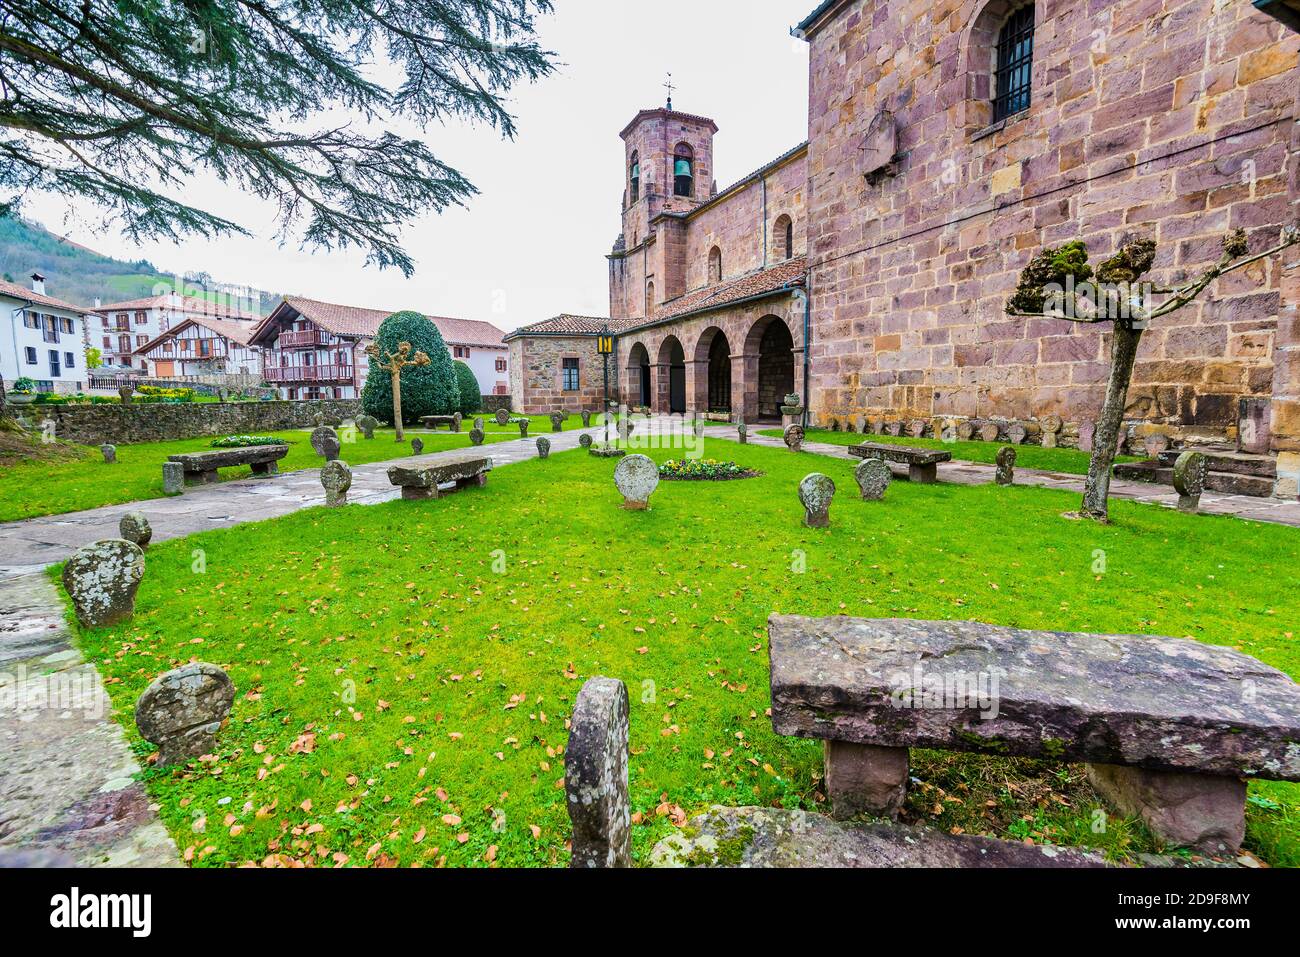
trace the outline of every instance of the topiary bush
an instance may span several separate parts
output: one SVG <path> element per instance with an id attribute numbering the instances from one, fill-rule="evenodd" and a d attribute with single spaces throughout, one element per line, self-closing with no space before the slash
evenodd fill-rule
<path id="1" fill-rule="evenodd" d="M 401 372 L 402 417 L 405 424 L 415 424 L 423 416 L 452 414 L 458 410 L 459 392 L 451 357 L 440 333 L 434 324 L 423 315 L 413 311 L 402 311 L 389 316 L 380 326 L 375 344 L 383 355 L 397 352 L 401 342 L 410 343 L 412 356 L 422 350 L 429 358 L 429 365 L 408 367 Z M 364 412 L 383 422 L 390 422 L 393 415 L 391 373 L 382 369 L 372 359 L 361 399 Z"/>
<path id="2" fill-rule="evenodd" d="M 467 364 L 458 360 L 453 363 L 457 379 L 459 394 L 459 403 L 458 407 L 463 416 L 472 416 L 478 413 L 481 402 L 480 388 L 474 374 Z"/>

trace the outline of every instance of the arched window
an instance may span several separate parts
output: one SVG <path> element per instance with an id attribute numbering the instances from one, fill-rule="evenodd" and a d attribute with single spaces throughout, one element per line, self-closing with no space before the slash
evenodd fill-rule
<path id="1" fill-rule="evenodd" d="M 655 289 L 653 281 L 647 282 L 645 298 L 645 316 L 648 318 L 653 316 L 655 303 Z"/>
<path id="2" fill-rule="evenodd" d="M 774 226 L 774 237 L 779 258 L 786 261 L 794 256 L 793 225 L 791 217 L 787 215 L 782 215 L 777 220 Z"/>
<path id="3" fill-rule="evenodd" d="M 640 190 L 640 171 L 639 152 L 634 151 L 631 156 L 630 169 L 630 197 L 631 203 L 635 203 L 639 200 Z"/>
<path id="4" fill-rule="evenodd" d="M 722 281 L 722 257 L 720 248 L 717 246 L 713 246 L 709 253 L 708 262 L 708 281 L 711 285 Z"/>
<path id="5" fill-rule="evenodd" d="M 673 164 L 674 186 L 674 195 L 684 197 L 693 197 L 693 181 L 694 177 L 693 160 L 693 151 L 688 144 L 682 143 L 675 148 Z"/>
<path id="6" fill-rule="evenodd" d="M 1031 101 L 1032 70 L 1034 28 L 1034 7 L 1032 3 L 1013 11 L 999 30 L 995 54 L 995 67 L 993 85 L 993 118 L 995 122 L 1027 109 Z"/>

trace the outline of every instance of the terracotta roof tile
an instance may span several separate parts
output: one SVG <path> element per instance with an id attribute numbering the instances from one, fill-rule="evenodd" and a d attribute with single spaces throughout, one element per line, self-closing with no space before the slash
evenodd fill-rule
<path id="1" fill-rule="evenodd" d="M 197 315 L 190 315 L 133 352 L 137 355 L 143 355 L 166 339 L 173 338 L 180 332 L 191 325 L 200 325 L 241 346 L 246 346 L 250 343 L 256 327 L 247 323 L 233 322 Z"/>
<path id="2" fill-rule="evenodd" d="M 641 320 L 616 320 L 599 317 L 578 316 L 569 314 L 563 314 L 522 327 L 507 333 L 506 341 L 523 336 L 534 335 L 560 335 L 593 336 L 599 335 L 606 328 L 617 334 L 637 324 Z"/>
<path id="3" fill-rule="evenodd" d="M 619 335 L 696 313 L 720 308 L 769 293 L 774 294 L 790 286 L 802 285 L 806 278 L 806 258 L 801 256 L 773 266 L 697 290 L 662 304 L 654 317 L 618 320 L 564 314 L 514 330 L 506 335 L 506 340 L 533 335 L 549 335 L 596 336 L 607 326 L 611 332 Z"/>
<path id="4" fill-rule="evenodd" d="M 27 287 L 18 284 L 0 280 L 0 295 L 16 299 L 61 309 L 83 315 L 92 311 L 44 294 L 39 294 Z"/>
<path id="5" fill-rule="evenodd" d="M 323 329 L 340 336 L 363 338 L 374 338 L 384 320 L 399 310 L 382 310 L 331 303 L 295 296 L 284 297 L 282 303 Z M 446 344 L 501 348 L 504 344 L 502 331 L 488 322 L 436 316 L 426 316 L 437 327 Z M 273 315 L 280 310 L 278 306 Z"/>
<path id="6" fill-rule="evenodd" d="M 259 315 L 232 308 L 222 303 L 196 297 L 173 297 L 170 293 L 162 295 L 115 303 L 104 304 L 90 311 L 100 314 L 117 311 L 140 310 L 158 308 L 170 308 L 188 315 L 199 315 L 256 322 L 262 319 Z"/>
<path id="7" fill-rule="evenodd" d="M 720 308 L 761 295 L 778 292 L 790 285 L 802 285 L 806 277 L 806 258 L 801 256 L 776 265 L 688 293 L 660 305 L 659 309 L 653 317 L 638 321 L 632 328 L 656 324 L 695 313 Z"/>

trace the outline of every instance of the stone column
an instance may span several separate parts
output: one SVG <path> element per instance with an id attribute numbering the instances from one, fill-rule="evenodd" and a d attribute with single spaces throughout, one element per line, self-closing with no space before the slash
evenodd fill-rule
<path id="1" fill-rule="evenodd" d="M 629 365 L 625 371 L 627 386 L 626 393 L 626 404 L 631 408 L 640 404 L 641 392 L 640 366 Z"/>
<path id="2" fill-rule="evenodd" d="M 825 779 L 833 817 L 838 820 L 845 820 L 864 813 L 881 817 L 896 818 L 905 798 L 909 771 L 909 749 L 857 744 L 827 739 L 824 743 Z"/>
<path id="3" fill-rule="evenodd" d="M 807 382 L 804 373 L 804 346 L 797 345 L 793 348 L 794 372 L 793 378 L 795 385 L 795 390 L 801 397 L 803 408 L 811 410 L 812 406 Z"/>
<path id="4" fill-rule="evenodd" d="M 759 353 L 755 353 L 733 356 L 732 380 L 733 412 L 741 412 L 746 422 L 755 422 L 758 416 L 759 390 Z"/>
<path id="5" fill-rule="evenodd" d="M 1275 496 L 1295 500 L 1300 493 L 1300 247 L 1293 246 L 1281 253 L 1281 303 L 1275 340 L 1272 415 L 1272 446 L 1278 457 Z M 1289 168 L 1288 193 L 1290 200 L 1288 222 L 1300 222 L 1300 123 L 1292 122 L 1291 127 L 1291 146 L 1287 164 Z M 1300 116 L 1300 91 L 1298 91 L 1294 116 Z"/>
<path id="6" fill-rule="evenodd" d="M 670 379 L 671 369 L 669 364 L 652 364 L 653 412 L 666 415 L 670 413 L 671 407 Z"/>
<path id="7" fill-rule="evenodd" d="M 1096 790 L 1123 814 L 1141 817 L 1152 831 L 1169 843 L 1217 855 L 1236 854 L 1245 834 L 1246 783 L 1241 779 L 1213 775 L 1160 771 L 1121 766 L 1089 764 L 1087 770 L 1089 780 Z"/>
<path id="8" fill-rule="evenodd" d="M 689 360 L 685 361 L 686 391 L 687 409 L 702 414 L 708 409 L 709 375 L 709 363 L 707 359 L 702 361 L 696 360 Z"/>

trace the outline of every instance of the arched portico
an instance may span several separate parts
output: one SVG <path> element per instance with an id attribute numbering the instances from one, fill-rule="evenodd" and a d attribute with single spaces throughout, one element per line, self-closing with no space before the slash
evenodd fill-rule
<path id="1" fill-rule="evenodd" d="M 793 333 L 781 316 L 767 314 L 755 321 L 746 335 L 744 351 L 744 415 L 747 420 L 779 420 L 781 415 L 779 408 L 785 395 L 796 391 L 796 366 Z"/>
<path id="2" fill-rule="evenodd" d="M 653 397 L 650 355 L 646 346 L 641 342 L 635 342 L 629 351 L 627 374 L 626 402 L 633 407 L 653 407 Z"/>
<path id="3" fill-rule="evenodd" d="M 693 355 L 694 385 L 692 392 L 694 410 L 730 414 L 733 408 L 732 391 L 732 350 L 726 335 L 722 329 L 716 326 L 711 326 L 703 331 L 697 340 Z"/>
<path id="4" fill-rule="evenodd" d="M 662 413 L 685 413 L 687 409 L 686 374 L 686 360 L 685 351 L 679 339 L 674 335 L 669 335 L 663 339 L 659 349 L 655 371 L 655 398 L 654 411 Z"/>

